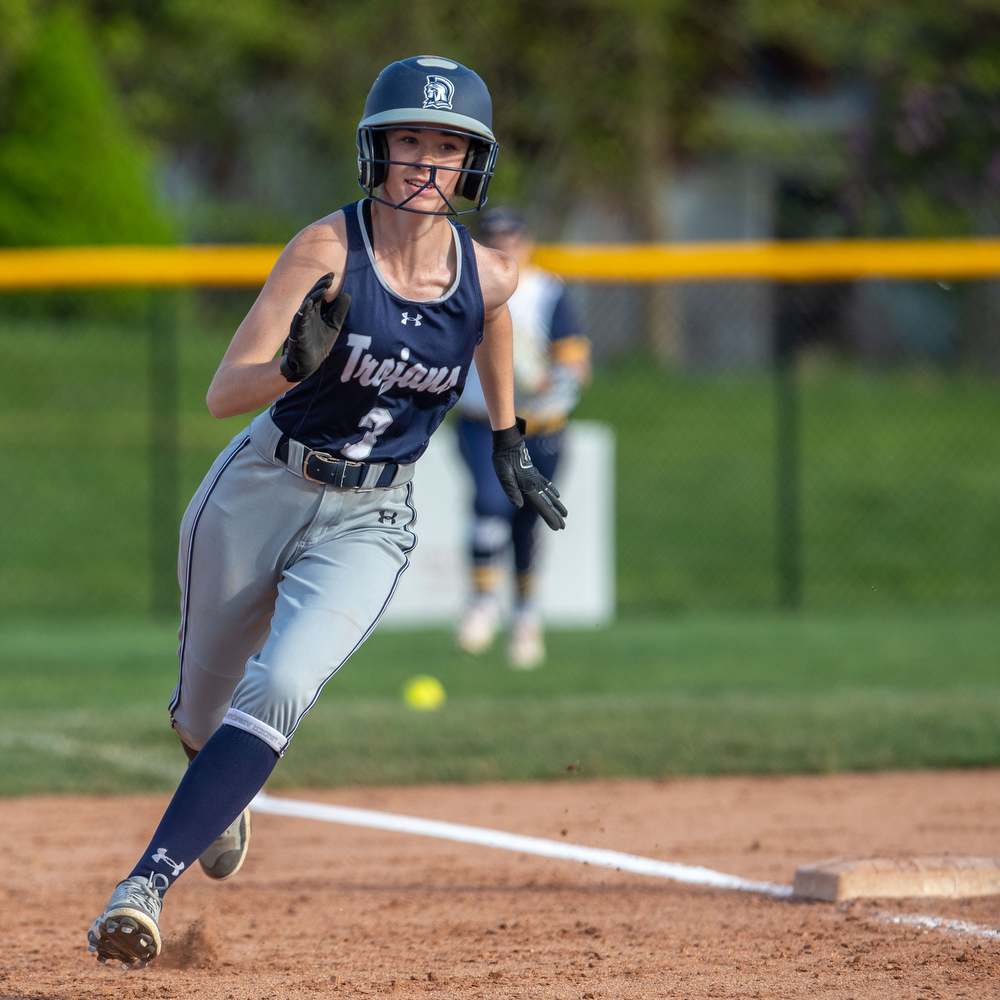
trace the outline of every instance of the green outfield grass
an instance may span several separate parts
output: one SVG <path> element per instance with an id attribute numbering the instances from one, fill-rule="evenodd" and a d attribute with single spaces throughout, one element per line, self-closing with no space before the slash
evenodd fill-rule
<path id="1" fill-rule="evenodd" d="M 310 713 L 273 781 L 280 785 L 503 779 L 984 765 L 1000 764 L 1000 559 L 1000 393 L 993 382 L 937 372 L 873 374 L 830 366 L 806 371 L 803 383 L 803 514 L 806 612 L 799 617 L 774 614 L 773 389 L 767 376 L 673 375 L 638 359 L 597 372 L 578 414 L 613 424 L 618 442 L 617 529 L 620 624 L 604 630 L 552 633 L 550 664 L 535 674 L 511 673 L 499 652 L 477 661 L 454 654 L 446 632 L 377 632 Z M 143 329 L 0 321 L 0 494 L 0 793 L 169 789 L 185 764 L 164 712 L 175 674 L 173 626 L 149 622 L 146 341 Z M 216 454 L 245 420 L 214 421 L 204 408 L 204 391 L 229 337 L 219 324 L 208 334 L 186 320 L 181 334 L 181 492 L 188 497 Z M 398 694 L 406 678 L 419 672 L 439 676 L 450 695 L 444 709 L 426 715 L 405 709 Z"/>
<path id="2" fill-rule="evenodd" d="M 802 385 L 804 595 L 806 607 L 878 613 L 910 607 L 1000 607 L 1000 394 L 995 381 L 926 370 L 871 373 L 829 365 L 807 368 Z M 0 618 L 141 615 L 150 608 L 147 342 L 142 313 L 136 326 L 16 321 L 0 315 L 0 487 L 5 515 L 0 521 Z M 618 445 L 617 532 L 619 610 L 627 614 L 770 608 L 775 606 L 774 400 L 768 375 L 672 375 L 648 360 L 636 359 L 598 370 L 577 414 L 613 425 Z M 181 500 L 186 501 L 220 449 L 247 420 L 215 421 L 206 410 L 203 396 L 232 329 L 217 320 L 205 333 L 205 314 L 185 308 L 181 325 Z"/>
<path id="3" fill-rule="evenodd" d="M 326 689 L 272 778 L 273 787 L 449 781 L 565 779 L 583 776 L 759 773 L 985 765 L 1000 764 L 1000 685 L 995 656 L 1000 644 L 1000 614 L 784 615 L 771 613 L 626 620 L 608 629 L 550 633 L 550 663 L 535 673 L 507 670 L 499 650 L 474 661 L 455 652 L 445 631 L 378 631 Z M 63 791 L 116 792 L 172 789 L 183 769 L 184 757 L 167 723 L 165 706 L 175 679 L 175 634 L 168 626 L 95 621 L 0 626 L 0 795 Z M 404 707 L 399 693 L 407 678 L 422 672 L 439 677 L 448 692 L 447 704 L 437 712 L 416 712 Z"/>

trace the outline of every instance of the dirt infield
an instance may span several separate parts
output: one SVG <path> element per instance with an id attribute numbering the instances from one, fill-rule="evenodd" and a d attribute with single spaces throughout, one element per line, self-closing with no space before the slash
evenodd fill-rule
<path id="1" fill-rule="evenodd" d="M 1000 896 L 960 902 L 920 900 L 842 905 L 780 901 L 751 894 L 696 888 L 582 865 L 409 836 L 258 814 L 245 870 L 229 883 L 214 884 L 195 871 L 182 878 L 168 896 L 163 915 L 164 956 L 144 971 L 129 973 L 97 965 L 86 950 L 85 930 L 144 845 L 166 801 L 165 797 L 93 798 L 70 796 L 0 800 L 0 943 L 0 996 L 42 998 L 198 998 L 230 1000 L 381 994 L 474 998 L 804 997 L 1000 997 L 1000 940 L 885 923 L 897 913 L 926 914 L 1000 927 Z M 295 797 L 461 822 L 695 864 L 742 876 L 790 883 L 796 865 L 836 855 L 1000 854 L 1000 773 L 979 771 L 803 777 L 612 781 L 569 780 L 554 784 L 413 787 L 300 792 Z"/>

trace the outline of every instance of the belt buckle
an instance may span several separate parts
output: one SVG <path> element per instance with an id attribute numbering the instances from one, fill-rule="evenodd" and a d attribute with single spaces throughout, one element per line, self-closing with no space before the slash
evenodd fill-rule
<path id="1" fill-rule="evenodd" d="M 327 480 L 317 479 L 311 476 L 308 471 L 308 462 L 312 457 L 316 457 L 321 461 L 328 464 L 337 464 L 338 460 L 329 454 L 324 452 L 311 449 L 305 452 L 302 463 L 302 476 L 307 480 L 322 485 L 328 485 Z"/>
<path id="2" fill-rule="evenodd" d="M 343 488 L 345 475 L 348 467 L 363 467 L 366 463 L 336 458 L 328 453 L 315 450 L 308 450 L 304 456 L 302 466 L 302 475 L 306 480 L 323 485 L 331 485 Z M 314 456 L 320 461 L 329 465 L 340 466 L 338 473 L 334 475 L 332 482 L 312 477 L 308 472 L 308 461 Z"/>

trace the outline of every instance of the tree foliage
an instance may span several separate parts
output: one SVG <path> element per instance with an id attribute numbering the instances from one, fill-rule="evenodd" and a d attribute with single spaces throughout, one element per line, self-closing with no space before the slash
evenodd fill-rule
<path id="1" fill-rule="evenodd" d="M 273 191 L 275 174 L 284 172 L 291 190 L 285 207 L 315 209 L 354 194 L 354 135 L 367 91 L 379 71 L 392 60 L 421 52 L 446 54 L 473 66 L 486 79 L 495 99 L 495 129 L 504 145 L 495 189 L 500 196 L 517 197 L 538 182 L 563 198 L 588 185 L 606 185 L 611 197 L 631 198 L 631 187 L 669 156 L 667 73 L 670 26 L 687 0 L 573 0 L 569 2 L 472 5 L 451 0 L 387 0 L 383 2 L 315 4 L 301 0 L 253 0 L 237 6 L 178 0 L 151 8 L 145 3 L 94 4 L 95 15 L 104 18 L 108 54 L 130 97 L 131 108 L 142 128 L 165 139 L 187 166 L 231 194 L 266 182 Z M 279 149 L 293 145 L 303 154 L 296 163 L 280 162 Z M 623 166 L 633 179 L 621 185 Z"/>
<path id="2" fill-rule="evenodd" d="M 115 91 L 106 77 L 78 12 L 61 7 L 46 17 L 30 42 L 25 42 L 22 58 L 11 76 L 0 144 L 0 243 L 7 245 L 129 242 L 146 243 L 167 240 L 171 234 L 164 215 L 157 207 L 148 154 L 130 129 Z"/>
<path id="3" fill-rule="evenodd" d="M 846 136 L 851 154 L 851 175 L 844 187 L 844 209 L 856 232 L 944 235 L 996 228 L 1000 222 L 996 192 L 1000 178 L 1000 2 L 996 0 L 749 0 L 745 5 L 746 37 L 781 46 L 823 71 L 832 81 L 852 81 L 866 89 L 871 109 L 863 124 Z"/>
<path id="4" fill-rule="evenodd" d="M 894 233 L 958 232 L 987 226 L 1000 170 L 1000 0 L 659 0 L 512 0 L 491 4 L 432 0 L 78 0 L 97 33 L 101 54 L 123 97 L 129 123 L 165 151 L 167 185 L 188 238 L 272 238 L 354 196 L 354 132 L 368 88 L 383 65 L 419 51 L 450 55 L 478 69 L 495 96 L 495 129 L 503 144 L 495 196 L 548 203 L 556 214 L 583 191 L 629 208 L 641 229 L 649 218 L 650 187 L 686 158 L 707 155 L 767 156 L 767 108 L 787 107 L 790 99 L 811 99 L 850 91 L 864 113 L 822 135 L 786 114 L 783 129 L 800 129 L 799 152 L 776 169 L 810 173 L 808 160 L 837 159 L 836 206 L 847 232 Z M 24 72 L 25 39 L 45 21 L 43 0 L 0 0 L 0 99 L 13 66 Z M 713 145 L 708 139 L 727 96 L 744 95 L 761 113 Z"/>

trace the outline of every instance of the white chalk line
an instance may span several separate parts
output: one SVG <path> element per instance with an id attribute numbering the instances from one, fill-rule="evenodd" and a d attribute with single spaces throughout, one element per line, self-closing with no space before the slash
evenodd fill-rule
<path id="1" fill-rule="evenodd" d="M 1000 940 L 1000 930 L 995 929 L 965 921 L 932 917 L 914 914 L 891 915 L 878 913 L 877 918 L 880 923 L 910 926 L 921 928 L 925 930 L 937 930 L 993 940 Z"/>
<path id="2" fill-rule="evenodd" d="M 261 791 L 251 803 L 251 809 L 262 813 L 318 820 L 346 825 L 410 834 L 583 863 L 616 870 L 662 878 L 680 883 L 759 893 L 781 899 L 789 899 L 794 895 L 792 886 L 748 879 L 720 872 L 701 866 L 692 866 L 565 842 L 514 834 L 491 829 L 370 810 L 275 797 Z M 879 913 L 873 917 L 878 923 L 908 926 L 1000 941 L 1000 930 L 962 921 L 915 914 L 893 915 Z"/>
<path id="3" fill-rule="evenodd" d="M 261 791 L 251 803 L 251 809 L 264 813 L 319 820 L 341 824 L 424 836 L 551 858 L 574 861 L 605 868 L 662 878 L 681 883 L 760 893 L 780 898 L 792 897 L 792 887 L 765 881 L 756 881 L 715 871 L 705 867 L 680 864 L 613 851 L 478 827 L 362 809 L 274 797 Z"/>
<path id="4" fill-rule="evenodd" d="M 792 898 L 792 886 L 746 879 L 699 866 L 691 866 L 617 852 L 483 828 L 361 809 L 273 797 L 261 791 L 250 804 L 259 812 L 425 836 L 571 861 L 662 878 L 681 883 L 761 893 L 776 898 Z M 78 756 L 89 752 L 124 769 L 142 771 L 172 778 L 179 777 L 184 768 L 163 761 L 153 754 L 96 746 L 68 739 L 62 735 L 35 732 L 0 734 L 0 747 L 24 747 L 67 756 Z M 969 922 L 914 914 L 898 915 L 878 914 L 874 918 L 881 923 L 907 926 L 1000 941 L 1000 930 Z"/>

